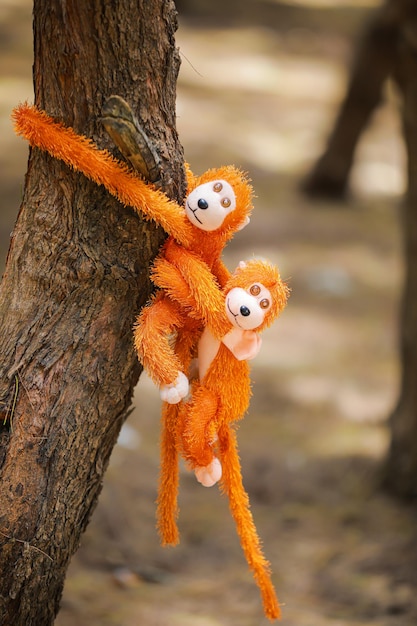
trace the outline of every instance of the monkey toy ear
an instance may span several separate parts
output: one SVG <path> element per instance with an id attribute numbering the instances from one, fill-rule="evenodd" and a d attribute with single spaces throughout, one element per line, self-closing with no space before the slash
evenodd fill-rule
<path id="1" fill-rule="evenodd" d="M 250 222 L 250 218 L 248 215 L 243 222 L 237 227 L 237 231 L 240 231 L 244 229 Z"/>

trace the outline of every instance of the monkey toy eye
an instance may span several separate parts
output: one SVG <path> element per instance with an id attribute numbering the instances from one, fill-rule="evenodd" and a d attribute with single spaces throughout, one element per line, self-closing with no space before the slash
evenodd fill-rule
<path id="1" fill-rule="evenodd" d="M 229 198 L 225 198 L 221 200 L 221 205 L 225 208 L 229 208 L 231 205 L 231 200 Z"/>
<path id="2" fill-rule="evenodd" d="M 266 309 L 268 308 L 270 304 L 269 300 L 265 298 L 260 301 L 260 306 L 262 309 Z"/>
<path id="3" fill-rule="evenodd" d="M 223 187 L 222 183 L 218 182 L 216 182 L 213 186 L 213 190 L 218 193 L 223 189 Z"/>
<path id="4" fill-rule="evenodd" d="M 251 286 L 249 292 L 250 290 L 250 294 L 254 296 L 258 296 L 261 290 L 261 288 L 259 285 L 255 284 Z"/>

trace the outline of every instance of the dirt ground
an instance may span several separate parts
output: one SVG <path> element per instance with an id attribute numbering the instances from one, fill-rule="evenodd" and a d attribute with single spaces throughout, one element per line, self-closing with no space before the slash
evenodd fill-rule
<path id="1" fill-rule="evenodd" d="M 387 87 L 387 97 L 360 144 L 351 183 L 351 198 L 345 203 L 312 203 L 299 192 L 299 185 L 323 147 L 344 89 L 353 44 L 364 18 L 374 2 L 309 0 L 271 2 L 230 3 L 215 13 L 213 3 L 193 19 L 182 18 L 177 40 L 183 57 L 178 96 L 178 126 L 187 157 L 195 171 L 232 162 L 250 171 L 257 197 L 252 223 L 230 244 L 225 260 L 231 269 L 239 260 L 260 254 L 276 262 L 293 291 L 285 313 L 265 335 L 261 353 L 253 363 L 254 394 L 250 410 L 238 432 L 244 477 L 256 524 L 272 568 L 286 626 L 413 626 L 417 623 L 416 510 L 394 500 L 380 490 L 380 479 L 388 443 L 387 420 L 398 393 L 398 314 L 403 270 L 400 227 L 401 197 L 404 186 L 404 156 L 395 90 Z M 153 384 L 142 375 L 134 401 L 134 409 L 114 451 L 98 507 L 69 570 L 57 626 L 260 626 L 269 622 L 263 617 L 258 591 L 244 561 L 225 499 L 216 488 L 204 489 L 183 469 L 181 476 L 180 546 L 168 550 L 159 546 L 154 517 L 158 472 L 159 398 Z M 26 146 L 12 134 L 9 118 L 11 108 L 22 99 L 31 99 L 31 62 L 30 1 L 0 1 L 0 46 L 3 62 L 0 78 L 0 107 L 1 263 L 5 259 L 8 237 L 17 213 L 26 160 Z"/>

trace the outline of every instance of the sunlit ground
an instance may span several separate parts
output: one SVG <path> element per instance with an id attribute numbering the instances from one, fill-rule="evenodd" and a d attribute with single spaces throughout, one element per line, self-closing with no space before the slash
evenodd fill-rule
<path id="1" fill-rule="evenodd" d="M 417 621 L 414 534 L 414 514 L 378 491 L 379 470 L 388 445 L 387 419 L 398 393 L 397 320 L 402 277 L 399 208 L 404 185 L 404 156 L 395 88 L 387 85 L 386 102 L 376 114 L 358 149 L 348 203 L 312 203 L 298 192 L 300 182 L 321 152 L 345 88 L 352 41 L 365 11 L 377 2 L 294 1 L 267 5 L 286 10 L 266 25 L 254 7 L 252 18 L 227 29 L 219 18 L 210 21 L 210 28 L 182 20 L 177 40 L 183 58 L 178 91 L 178 127 L 188 161 L 196 172 L 225 163 L 235 163 L 250 172 L 257 197 L 252 223 L 231 242 L 225 258 L 230 268 L 255 254 L 275 261 L 293 290 L 286 312 L 265 335 L 262 350 L 253 365 L 254 398 L 239 433 L 244 480 L 283 607 L 284 626 L 414 626 Z M 137 388 L 134 413 L 129 419 L 114 452 L 99 506 L 69 571 L 58 626 L 168 626 L 259 626 L 264 623 L 258 592 L 246 568 L 225 501 L 215 489 L 202 489 L 183 468 L 181 476 L 181 545 L 169 550 L 160 548 L 154 525 L 158 465 L 159 393 L 144 375 Z M 8 65 L 0 79 L 0 161 L 2 257 L 17 210 L 25 168 L 26 146 L 12 134 L 8 115 L 18 100 L 31 99 L 28 1 L 0 4 L 0 26 L 8 35 Z"/>

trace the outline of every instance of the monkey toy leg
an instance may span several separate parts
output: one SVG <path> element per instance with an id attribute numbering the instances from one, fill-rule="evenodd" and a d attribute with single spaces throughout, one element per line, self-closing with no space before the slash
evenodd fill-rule
<path id="1" fill-rule="evenodd" d="M 261 545 L 249 506 L 249 499 L 243 485 L 235 432 L 225 423 L 219 430 L 219 441 L 220 457 L 223 469 L 222 482 L 223 491 L 227 494 L 231 512 L 235 522 L 241 545 L 248 563 L 254 574 L 255 579 L 260 589 L 265 613 L 268 618 L 272 620 L 280 617 L 280 608 L 270 576 L 270 567 L 262 552 Z"/>
<path id="2" fill-rule="evenodd" d="M 178 504 L 177 504 L 179 481 L 178 451 L 176 440 L 176 434 L 179 405 L 171 405 L 164 402 L 162 414 L 161 445 L 161 464 L 158 493 L 157 506 L 157 523 L 162 545 L 177 545 L 179 542 L 179 533 L 177 525 L 178 511 Z"/>
<path id="3" fill-rule="evenodd" d="M 182 445 L 182 452 L 183 456 L 193 469 L 200 467 L 206 467 L 213 461 L 214 455 L 213 445 L 215 445 L 217 438 L 217 424 L 216 419 L 218 412 L 219 405 L 217 395 L 202 385 L 194 387 L 191 402 L 184 405 L 179 423 L 179 439 Z"/>
<path id="4" fill-rule="evenodd" d="M 180 443 L 178 439 L 180 417 L 184 405 L 164 403 L 162 412 L 161 435 L 161 464 L 157 503 L 157 523 L 162 545 L 176 545 L 179 541 L 179 534 L 177 526 L 178 510 L 177 502 L 179 481 L 179 471 L 178 464 Z M 189 320 L 183 328 L 179 329 L 174 351 L 185 371 L 188 371 L 191 360 L 194 356 L 194 350 L 199 332 L 199 327 Z"/>
<path id="5" fill-rule="evenodd" d="M 183 371 L 183 364 L 176 354 L 170 342 L 170 335 L 182 324 L 182 320 L 178 305 L 165 296 L 163 292 L 159 292 L 148 305 L 143 308 L 135 323 L 134 330 L 134 343 L 139 358 L 148 374 L 158 386 L 174 383 L 179 371 Z"/>

